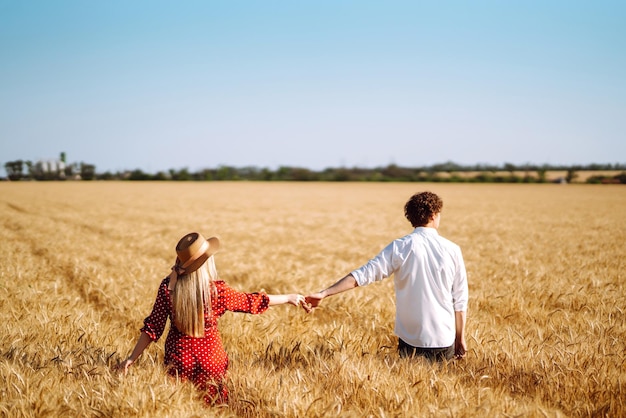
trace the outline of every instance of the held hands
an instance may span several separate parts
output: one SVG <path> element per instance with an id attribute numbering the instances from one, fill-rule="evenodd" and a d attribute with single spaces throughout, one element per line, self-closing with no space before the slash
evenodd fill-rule
<path id="1" fill-rule="evenodd" d="M 303 304 L 305 299 L 303 295 L 297 294 L 288 294 L 287 297 L 287 303 L 289 303 L 295 306 L 299 306 Z"/>
<path id="2" fill-rule="evenodd" d="M 309 314 L 313 309 L 319 305 L 324 296 L 321 292 L 313 294 L 306 296 L 306 297 L 300 294 L 271 295 L 270 296 L 270 305 L 285 303 L 291 304 L 295 306 L 301 306 Z"/>
<path id="3" fill-rule="evenodd" d="M 310 294 L 305 297 L 306 309 L 310 311 L 319 306 L 322 300 L 329 296 L 333 295 L 356 288 L 358 284 L 354 276 L 350 273 L 339 280 L 331 286 L 319 292 L 314 293 Z"/>
<path id="4" fill-rule="evenodd" d="M 310 312 L 310 309 L 305 302 L 305 297 L 300 294 L 286 294 L 284 295 L 269 295 L 270 299 L 270 305 L 278 304 L 287 303 L 291 304 L 295 306 L 301 306 L 307 313 Z"/>
<path id="5" fill-rule="evenodd" d="M 318 307 L 321 302 L 324 298 L 324 296 L 322 292 L 318 292 L 306 296 L 305 299 L 305 304 L 308 308 L 307 312 L 311 312 L 314 308 Z"/>

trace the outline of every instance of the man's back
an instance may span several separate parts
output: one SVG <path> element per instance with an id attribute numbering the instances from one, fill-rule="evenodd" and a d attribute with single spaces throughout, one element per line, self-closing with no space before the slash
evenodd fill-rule
<path id="1" fill-rule="evenodd" d="M 365 285 L 394 275 L 396 298 L 396 314 L 395 333 L 403 340 L 414 347 L 443 347 L 453 345 L 455 336 L 455 310 L 465 310 L 467 305 L 467 282 L 464 264 L 459 246 L 439 235 L 435 228 L 418 227 L 411 233 L 392 242 L 375 257 L 362 267 L 352 272 L 359 286 Z"/>
<path id="2" fill-rule="evenodd" d="M 454 357 L 463 358 L 467 350 L 465 336 L 465 326 L 467 314 L 468 290 L 466 271 L 459 246 L 440 236 L 437 231 L 439 227 L 443 205 L 442 199 L 434 193 L 426 191 L 412 195 L 404 207 L 404 215 L 415 229 L 411 234 L 393 241 L 375 257 L 358 269 L 353 271 L 322 291 L 310 294 L 305 298 L 309 309 L 316 308 L 324 298 L 395 275 L 396 305 L 396 319 L 395 332 L 399 338 L 398 350 L 401 357 L 417 355 L 438 361 Z"/>

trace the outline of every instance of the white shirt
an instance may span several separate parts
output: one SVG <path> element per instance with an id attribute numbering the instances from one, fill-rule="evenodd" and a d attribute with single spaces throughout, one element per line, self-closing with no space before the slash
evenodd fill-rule
<path id="1" fill-rule="evenodd" d="M 374 258 L 364 265 L 351 273 L 360 287 L 388 277 L 394 274 L 394 280 L 396 296 L 396 319 L 394 331 L 398 337 L 414 347 L 429 348 L 439 348 L 453 346 L 456 336 L 455 311 L 466 311 L 468 302 L 468 288 L 466 271 L 460 247 L 456 244 L 440 236 L 435 228 L 425 227 L 418 227 L 412 233 L 393 241 Z"/>

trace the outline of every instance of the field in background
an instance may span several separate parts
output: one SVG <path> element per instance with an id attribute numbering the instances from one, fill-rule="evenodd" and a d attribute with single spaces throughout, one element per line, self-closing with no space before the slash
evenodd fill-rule
<path id="1" fill-rule="evenodd" d="M 228 313 L 220 320 L 220 329 L 230 360 L 230 406 L 211 410 L 221 416 L 611 416 L 626 416 L 626 293 L 623 285 L 626 254 L 626 190 L 623 186 L 345 183 L 173 183 L 94 182 L 36 183 L 0 183 L 0 380 L 0 416 L 199 416 L 207 413 L 195 390 L 168 377 L 161 368 L 164 338 L 150 347 L 125 378 L 110 369 L 130 352 L 154 300 L 158 284 L 174 261 L 173 247 L 182 235 L 193 230 L 221 237 L 223 246 L 215 261 L 222 278 L 239 290 L 277 293 L 318 291 L 367 261 L 392 240 L 412 230 L 403 216 L 403 204 L 415 191 L 432 190 L 445 199 L 440 233 L 462 246 L 470 281 L 467 358 L 440 367 L 398 358 L 393 334 L 394 306 L 393 281 L 388 280 L 330 298 L 311 315 L 290 305 L 273 307 L 262 316 Z"/>

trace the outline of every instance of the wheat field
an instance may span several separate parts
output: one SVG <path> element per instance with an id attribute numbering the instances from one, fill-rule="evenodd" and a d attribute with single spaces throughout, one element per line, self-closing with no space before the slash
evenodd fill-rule
<path id="1" fill-rule="evenodd" d="M 626 190 L 623 186 L 347 183 L 136 183 L 126 182 L 0 183 L 0 255 L 0 417 L 84 416 L 165 417 L 221 416 L 288 417 L 346 416 L 351 417 L 476 417 L 613 417 L 626 416 L 626 295 L 624 284 L 626 249 Z M 222 248 L 215 259 L 220 276 L 237 290 L 276 293 L 317 292 L 368 260 L 392 240 L 411 231 L 402 207 L 411 194 L 425 189 L 439 194 L 445 201 L 439 233 L 461 245 L 468 273 L 470 296 L 467 330 L 468 353 L 466 359 L 438 365 L 398 357 L 393 329 L 395 307 L 392 278 L 330 298 L 311 314 L 290 305 L 274 306 L 261 316 L 227 312 L 218 322 L 229 360 L 230 404 L 206 408 L 194 386 L 169 378 L 162 366 L 164 338 L 149 347 L 125 377 L 112 368 L 132 350 L 143 320 L 150 312 L 158 285 L 174 262 L 174 246 L 182 235 L 193 230 L 222 238 Z"/>

